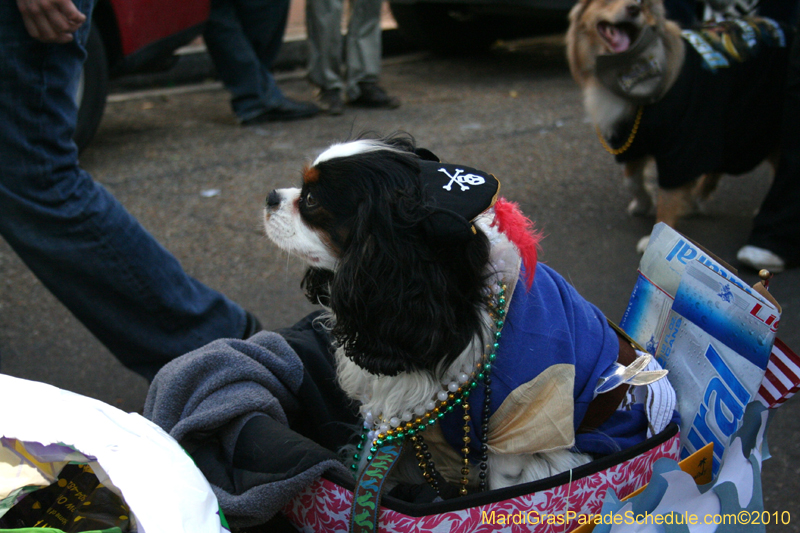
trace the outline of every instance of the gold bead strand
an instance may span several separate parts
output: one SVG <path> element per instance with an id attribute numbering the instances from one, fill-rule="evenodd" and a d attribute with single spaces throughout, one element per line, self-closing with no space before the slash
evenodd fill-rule
<path id="1" fill-rule="evenodd" d="M 595 127 L 598 138 L 606 151 L 612 155 L 619 155 L 627 151 L 632 144 L 638 131 L 643 113 L 643 106 L 639 106 L 631 132 L 626 142 L 619 148 L 615 149 L 610 146 L 604 138 L 598 126 Z"/>
<path id="2" fill-rule="evenodd" d="M 469 423 L 471 419 L 469 412 L 469 406 L 468 402 L 463 402 L 462 405 L 464 412 L 463 418 L 464 422 L 463 428 L 464 432 L 462 454 L 463 454 L 461 474 L 462 474 L 461 485 L 459 492 L 462 497 L 468 493 L 467 486 L 469 482 L 470 465 L 468 456 L 470 451 L 469 444 L 472 441 L 469 435 L 470 429 Z"/>

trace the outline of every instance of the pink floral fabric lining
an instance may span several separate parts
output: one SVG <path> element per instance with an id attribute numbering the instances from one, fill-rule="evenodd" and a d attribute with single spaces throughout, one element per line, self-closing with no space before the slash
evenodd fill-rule
<path id="1" fill-rule="evenodd" d="M 571 517 L 599 513 L 608 489 L 613 488 L 620 499 L 648 483 L 652 474 L 652 465 L 658 459 L 664 457 L 678 460 L 680 444 L 679 434 L 660 445 L 638 456 L 600 472 L 551 489 L 507 500 L 461 510 L 420 517 L 413 517 L 382 507 L 379 520 L 379 531 L 389 533 L 434 533 L 438 532 L 467 533 L 501 532 L 514 533 L 561 533 L 579 526 L 577 520 L 565 526 L 563 516 L 568 509 Z M 326 479 L 319 479 L 295 498 L 282 510 L 288 519 L 304 532 L 325 533 L 342 533 L 348 530 L 350 510 L 353 496 L 352 492 Z"/>

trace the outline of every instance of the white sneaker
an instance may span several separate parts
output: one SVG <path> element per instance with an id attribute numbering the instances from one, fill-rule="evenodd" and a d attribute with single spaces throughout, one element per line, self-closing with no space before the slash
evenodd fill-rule
<path id="1" fill-rule="evenodd" d="M 650 236 L 651 235 L 647 235 L 643 237 L 637 242 L 636 249 L 639 254 L 644 254 L 649 244 Z"/>
<path id="2" fill-rule="evenodd" d="M 766 269 L 773 273 L 777 273 L 782 272 L 785 268 L 785 263 L 783 259 L 769 250 L 750 245 L 746 245 L 739 250 L 737 254 L 737 259 L 744 264 L 756 270 Z"/>

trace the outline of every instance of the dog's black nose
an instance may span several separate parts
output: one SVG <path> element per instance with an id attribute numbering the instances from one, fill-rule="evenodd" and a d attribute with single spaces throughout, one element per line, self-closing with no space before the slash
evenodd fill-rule
<path id="1" fill-rule="evenodd" d="M 275 208 L 279 206 L 281 202 L 281 197 L 277 190 L 272 190 L 267 197 L 266 204 L 267 208 Z"/>
<path id="2" fill-rule="evenodd" d="M 628 15 L 632 18 L 634 18 L 638 16 L 641 12 L 641 6 L 638 4 L 629 4 L 626 8 Z"/>

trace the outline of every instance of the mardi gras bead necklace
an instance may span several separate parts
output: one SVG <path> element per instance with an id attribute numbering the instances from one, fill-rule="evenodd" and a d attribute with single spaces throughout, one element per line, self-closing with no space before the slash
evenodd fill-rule
<path id="1" fill-rule="evenodd" d="M 366 413 L 364 427 L 351 469 L 356 472 L 364 450 L 368 449 L 367 462 L 371 461 L 373 456 L 382 445 L 402 442 L 405 438 L 410 440 L 424 478 L 436 492 L 440 494 L 442 476 L 438 473 L 422 434 L 439 420 L 459 407 L 463 409 L 463 437 L 461 478 L 459 492 L 462 496 L 468 493 L 470 466 L 470 423 L 472 418 L 469 412 L 469 398 L 471 391 L 482 381 L 484 385 L 484 396 L 480 434 L 479 491 L 485 491 L 487 487 L 488 427 L 490 413 L 491 381 L 490 375 L 499 344 L 507 310 L 506 285 L 501 284 L 493 298 L 488 299 L 487 306 L 494 329 L 491 342 L 471 373 L 462 372 L 432 399 L 423 406 L 417 406 L 414 410 L 415 418 L 407 411 L 386 421 L 382 420 L 376 425 L 371 413 Z"/>

